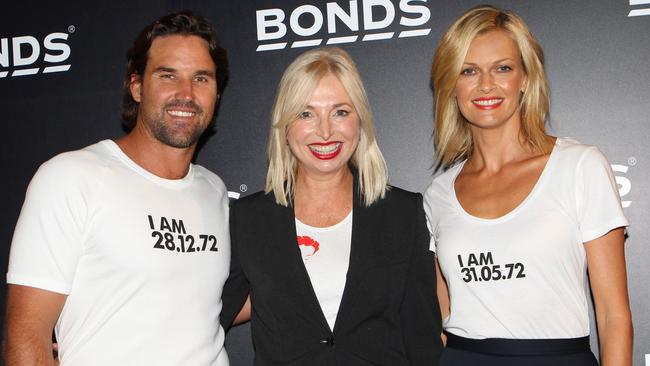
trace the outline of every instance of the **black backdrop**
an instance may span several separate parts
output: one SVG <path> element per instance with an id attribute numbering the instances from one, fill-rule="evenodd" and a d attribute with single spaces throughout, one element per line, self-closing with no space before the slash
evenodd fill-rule
<path id="1" fill-rule="evenodd" d="M 320 39 L 323 46 L 331 38 L 357 36 L 356 40 L 342 45 L 357 61 L 369 93 L 381 149 L 387 158 L 392 184 L 421 192 L 432 180 L 432 112 L 429 73 L 431 59 L 440 34 L 456 16 L 479 1 L 374 0 L 336 1 L 344 11 L 357 7 L 356 29 L 351 29 L 338 19 L 335 32 L 328 26 L 326 1 L 311 0 L 291 1 L 208 1 L 50 2 L 30 0 L 3 4 L 0 13 L 0 119 L 4 138 L 0 148 L 0 163 L 3 170 L 0 269 L 5 273 L 11 237 L 28 182 L 40 164 L 60 152 L 84 147 L 101 139 L 120 137 L 121 82 L 125 64 L 124 54 L 140 28 L 169 11 L 190 9 L 212 20 L 229 54 L 231 76 L 219 108 L 216 129 L 195 158 L 197 162 L 221 175 L 234 198 L 262 189 L 265 166 L 264 154 L 271 106 L 277 82 L 288 63 L 307 48 L 291 48 L 296 42 Z M 546 51 L 552 91 L 551 133 L 562 136 L 571 136 L 600 147 L 612 162 L 627 215 L 632 222 L 627 243 L 628 275 L 635 326 L 635 365 L 650 365 L 650 291 L 647 284 L 650 279 L 650 232 L 644 224 L 648 222 L 649 173 L 648 169 L 650 126 L 650 87 L 650 15 L 650 0 L 536 1 L 499 0 L 493 4 L 517 11 L 529 24 Z M 286 35 L 274 40 L 258 40 L 256 11 L 267 9 L 285 14 Z M 252 354 L 247 324 L 228 334 L 228 351 L 234 366 L 251 364 Z M 394 11 L 394 19 L 369 30 L 366 10 L 371 4 L 372 22 L 379 23 Z M 309 36 L 304 35 L 318 16 L 320 12 L 324 24 Z M 26 39 L 38 42 L 40 50 L 33 63 L 25 61 L 34 52 Z M 286 43 L 283 49 L 257 52 L 259 45 Z M 67 71 L 43 73 L 46 67 L 70 65 Z M 55 62 L 45 55 L 62 55 L 67 44 L 69 57 Z M 15 76 L 16 71 L 38 68 L 34 75 Z M 390 38 L 372 41 L 366 36 L 393 33 Z M 404 19 L 424 19 L 424 23 L 410 27 Z M 415 29 L 424 35 L 399 37 Z M 300 14 L 297 25 L 291 26 L 290 17 Z M 44 40 L 56 32 L 49 48 Z M 13 52 L 14 43 L 23 44 L 18 52 Z M 4 306 L 4 290 L 0 302 Z"/>

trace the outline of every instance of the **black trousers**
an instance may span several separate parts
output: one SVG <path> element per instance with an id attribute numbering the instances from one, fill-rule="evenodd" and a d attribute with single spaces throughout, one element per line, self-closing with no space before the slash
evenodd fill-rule
<path id="1" fill-rule="evenodd" d="M 535 339 L 531 340 L 511 339 L 489 339 L 479 340 L 463 338 L 447 332 L 448 340 L 447 345 L 440 359 L 439 366 L 518 366 L 522 365 L 529 366 L 598 366 L 598 362 L 589 348 L 589 337 L 570 339 Z"/>

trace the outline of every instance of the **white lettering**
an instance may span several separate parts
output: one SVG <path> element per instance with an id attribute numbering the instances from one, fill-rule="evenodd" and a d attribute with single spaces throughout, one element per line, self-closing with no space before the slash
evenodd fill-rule
<path id="1" fill-rule="evenodd" d="M 427 0 L 339 0 L 338 1 L 320 2 L 315 5 L 307 4 L 299 6 L 292 10 L 284 10 L 279 8 L 256 10 L 257 38 L 260 42 L 255 51 L 265 51 L 285 49 L 288 45 L 292 48 L 317 46 L 321 44 L 338 44 L 365 41 L 387 40 L 397 36 L 397 38 L 427 36 L 432 30 L 427 24 L 431 18 L 431 11 Z M 330 36 L 325 39 L 313 36 L 322 31 L 325 25 Z M 281 39 L 287 35 L 294 36 L 301 39 L 294 40 L 290 43 Z M 399 17 L 399 25 L 404 29 L 392 29 Z M 362 29 L 369 32 L 358 34 L 345 34 L 349 32 L 357 33 Z M 328 24 L 322 24 L 325 16 Z M 263 42 L 276 40 L 272 42 Z"/>
<path id="2" fill-rule="evenodd" d="M 426 3 L 426 0 L 401 0 L 399 6 L 400 10 L 406 13 L 413 14 L 417 13 L 422 16 L 415 18 L 409 18 L 402 16 L 400 20 L 400 24 L 404 26 L 420 26 L 425 24 L 429 21 L 431 14 L 429 8 L 423 5 L 411 5 L 410 2 L 422 2 Z"/>
<path id="3" fill-rule="evenodd" d="M 12 42 L 13 46 L 13 62 L 14 66 L 20 66 L 29 65 L 35 62 L 38 58 L 40 54 L 40 46 L 37 39 L 31 36 L 21 36 L 13 38 Z M 23 57 L 21 51 L 21 44 L 26 44 L 30 45 L 32 50 L 30 55 L 27 57 Z"/>
<path id="4" fill-rule="evenodd" d="M 60 55 L 54 55 L 46 53 L 44 57 L 45 62 L 55 63 L 62 62 L 68 59 L 71 53 L 71 50 L 68 44 L 54 42 L 54 40 L 68 40 L 68 33 L 51 33 L 46 37 L 44 41 L 44 45 L 47 50 L 54 51 L 60 51 Z"/>
<path id="5" fill-rule="evenodd" d="M 313 35 L 318 32 L 321 28 L 323 24 L 323 16 L 319 9 L 315 6 L 311 5 L 302 5 L 295 9 L 292 13 L 290 17 L 290 26 L 293 32 L 301 36 L 309 36 Z M 306 13 L 308 13 L 312 15 L 314 19 L 314 23 L 308 28 L 304 28 L 300 25 L 299 20 L 300 16 Z"/>
<path id="6" fill-rule="evenodd" d="M 355 0 L 349 2 L 350 9 L 348 14 L 338 4 L 333 2 L 327 3 L 328 33 L 336 33 L 336 18 L 342 21 L 350 30 L 355 32 L 359 30 L 358 13 L 357 1 Z"/>
<path id="7" fill-rule="evenodd" d="M 395 10 L 393 4 L 388 0 L 365 0 L 363 3 L 364 29 L 367 30 L 380 29 L 388 27 L 393 21 L 395 17 Z M 382 7 L 386 10 L 386 15 L 384 19 L 375 21 L 373 18 L 373 7 Z"/>
<path id="8" fill-rule="evenodd" d="M 0 66 L 5 67 L 9 67 L 9 53 L 8 40 L 7 38 L 4 38 L 0 39 Z"/>
<path id="9" fill-rule="evenodd" d="M 286 26 L 283 22 L 285 18 L 284 12 L 280 9 L 265 9 L 256 11 L 257 23 L 257 35 L 258 41 L 277 39 L 284 37 L 287 32 Z M 267 32 L 267 29 L 273 27 L 277 28 L 277 30 L 273 32 Z"/>
<path id="10" fill-rule="evenodd" d="M 615 180 L 618 186 L 619 192 L 620 197 L 622 198 L 631 192 L 631 182 L 628 178 L 621 176 L 615 176 Z M 611 167 L 614 172 L 627 173 L 628 167 L 624 165 L 611 164 Z M 622 201 L 622 207 L 629 207 L 632 201 Z"/>

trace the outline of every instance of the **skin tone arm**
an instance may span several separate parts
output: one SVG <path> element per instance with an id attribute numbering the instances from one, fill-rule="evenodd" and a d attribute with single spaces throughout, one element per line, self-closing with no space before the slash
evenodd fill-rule
<path id="1" fill-rule="evenodd" d="M 250 320 L 251 314 L 251 307 L 250 296 L 248 296 L 242 308 L 238 314 L 235 318 L 233 322 L 233 325 L 237 325 L 241 324 Z"/>
<path id="2" fill-rule="evenodd" d="M 448 291 L 447 284 L 441 272 L 439 263 L 436 257 L 436 266 L 437 288 L 437 294 L 438 300 L 440 307 L 441 313 L 441 317 L 443 320 L 450 315 L 450 303 Z M 443 333 L 441 333 L 441 338 L 444 346 L 446 344 L 446 335 Z"/>
<path id="3" fill-rule="evenodd" d="M 53 357 L 52 332 L 66 299 L 66 295 L 56 293 L 31 287 L 10 284 L 8 288 L 6 320 L 6 332 L 4 356 L 5 366 L 50 366 L 59 364 Z"/>
<path id="4" fill-rule="evenodd" d="M 624 233 L 623 228 L 617 228 L 599 238 L 585 243 L 591 289 L 593 295 L 599 339 L 601 365 L 605 366 L 632 365 L 632 349 L 633 329 L 627 289 L 627 281 L 624 251 Z"/>

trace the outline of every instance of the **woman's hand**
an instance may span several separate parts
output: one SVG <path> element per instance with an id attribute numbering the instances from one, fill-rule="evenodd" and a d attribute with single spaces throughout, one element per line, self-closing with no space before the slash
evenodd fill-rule
<path id="1" fill-rule="evenodd" d="M 235 318 L 233 322 L 233 325 L 238 325 L 250 320 L 251 314 L 251 308 L 250 295 L 249 295 L 246 300 L 240 311 Z"/>

